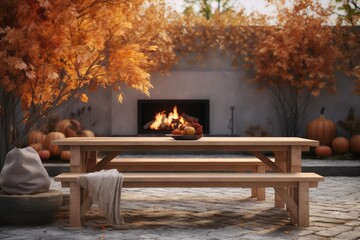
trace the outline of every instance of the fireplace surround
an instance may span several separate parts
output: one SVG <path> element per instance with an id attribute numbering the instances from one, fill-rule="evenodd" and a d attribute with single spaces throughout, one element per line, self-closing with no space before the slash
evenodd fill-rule
<path id="1" fill-rule="evenodd" d="M 199 123 L 203 126 L 203 134 L 209 134 L 209 125 L 210 127 L 209 119 L 209 99 L 159 99 L 149 100 L 139 99 L 137 104 L 138 112 L 137 116 L 138 124 L 138 134 L 169 134 L 172 130 L 155 130 L 148 128 L 149 124 L 153 121 L 157 113 L 162 112 L 166 112 L 167 114 L 173 111 L 174 106 L 176 106 L 178 111 L 179 115 L 185 114 L 190 117 L 197 118 Z"/>

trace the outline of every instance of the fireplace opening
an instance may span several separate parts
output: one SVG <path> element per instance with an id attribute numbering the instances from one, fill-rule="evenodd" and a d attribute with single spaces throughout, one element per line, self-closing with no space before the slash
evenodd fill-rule
<path id="1" fill-rule="evenodd" d="M 168 134 L 180 124 L 186 124 L 192 122 L 192 121 L 197 122 L 203 126 L 203 134 L 209 134 L 209 100 L 198 99 L 188 100 L 171 99 L 169 100 L 138 100 L 138 134 Z M 156 120 L 162 123 L 156 123 Z"/>

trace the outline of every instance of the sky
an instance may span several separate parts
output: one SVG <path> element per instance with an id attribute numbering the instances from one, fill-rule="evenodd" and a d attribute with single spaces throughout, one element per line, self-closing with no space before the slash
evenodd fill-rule
<path id="1" fill-rule="evenodd" d="M 266 0 L 238 0 L 237 3 L 239 5 L 242 7 L 244 7 L 246 12 L 251 12 L 255 10 L 256 10 L 262 13 L 267 13 L 265 14 L 271 13 L 272 10 L 266 8 Z M 182 0 L 165 0 L 167 1 L 169 5 L 173 6 L 174 8 L 175 9 L 181 12 L 182 12 L 184 4 L 184 1 Z M 331 0 L 319 0 L 323 6 L 328 6 Z"/>

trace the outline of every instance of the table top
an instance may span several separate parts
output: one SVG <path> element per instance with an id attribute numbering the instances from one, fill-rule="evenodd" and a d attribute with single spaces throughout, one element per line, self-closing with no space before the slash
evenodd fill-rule
<path id="1" fill-rule="evenodd" d="M 63 146 L 126 146 L 130 145 L 132 146 L 136 145 L 147 146 L 250 146 L 303 146 L 314 147 L 319 145 L 319 141 L 304 138 L 294 137 L 203 137 L 197 140 L 175 140 L 170 137 L 72 137 L 58 140 L 53 140 L 52 144 Z"/>

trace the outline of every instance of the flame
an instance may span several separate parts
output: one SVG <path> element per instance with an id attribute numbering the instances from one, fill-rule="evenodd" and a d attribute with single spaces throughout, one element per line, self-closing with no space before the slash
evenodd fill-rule
<path id="1" fill-rule="evenodd" d="M 185 122 L 184 118 L 178 114 L 177 107 L 178 106 L 174 106 L 173 111 L 174 112 L 170 112 L 167 116 L 165 111 L 160 112 L 156 113 L 153 123 L 151 124 L 149 128 L 154 130 L 167 129 L 172 129 L 176 128 L 179 124 L 184 124 Z"/>

